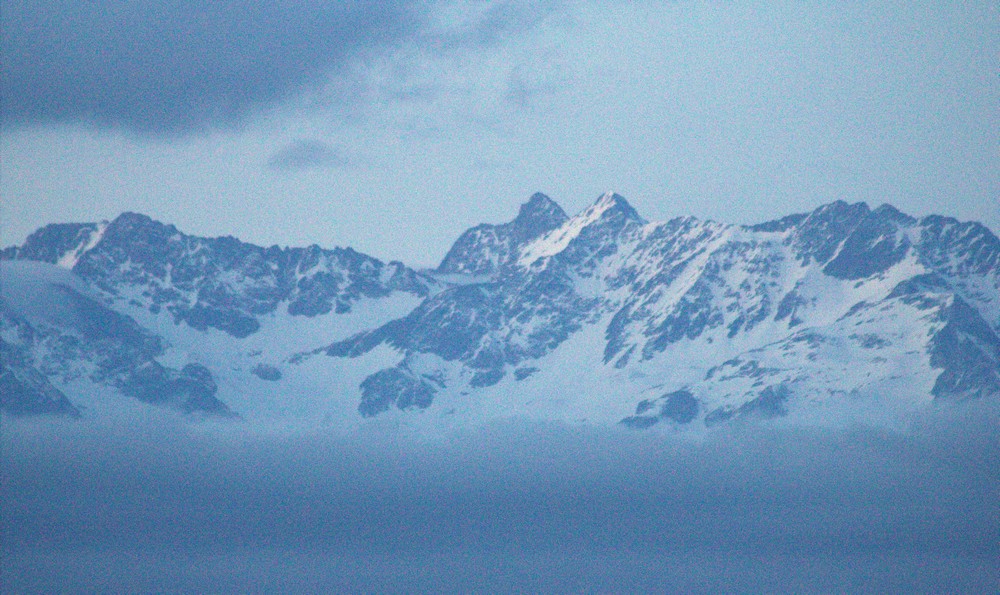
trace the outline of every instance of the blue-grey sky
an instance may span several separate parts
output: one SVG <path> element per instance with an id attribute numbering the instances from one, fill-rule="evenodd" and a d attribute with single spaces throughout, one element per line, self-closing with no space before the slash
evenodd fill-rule
<path id="1" fill-rule="evenodd" d="M 607 190 L 618 190 L 649 220 L 687 214 L 734 223 L 758 222 L 835 200 L 889 202 L 915 216 L 937 212 L 1000 227 L 1000 11 L 994 2 L 764 3 L 567 0 L 409 0 L 339 3 L 293 0 L 259 6 L 226 0 L 205 5 L 171 0 L 143 3 L 109 0 L 86 2 L 5 0 L 2 11 L 0 185 L 3 245 L 17 243 L 43 223 L 108 219 L 126 210 L 140 211 L 199 235 L 233 235 L 260 244 L 350 246 L 378 257 L 434 265 L 461 231 L 475 223 L 508 221 L 531 192 L 544 191 L 573 213 Z"/>

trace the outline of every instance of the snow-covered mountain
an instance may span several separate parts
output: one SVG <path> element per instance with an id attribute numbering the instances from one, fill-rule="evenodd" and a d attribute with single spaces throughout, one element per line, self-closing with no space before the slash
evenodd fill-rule
<path id="1" fill-rule="evenodd" d="M 648 426 L 700 427 L 742 418 L 883 420 L 920 409 L 937 400 L 1000 397 L 1000 240 L 986 227 L 935 215 L 917 220 L 887 205 L 831 203 L 811 212 L 753 226 L 728 225 L 687 217 L 648 223 L 620 195 L 609 193 L 572 218 L 544 194 L 533 195 L 509 224 L 476 226 L 461 236 L 435 271 L 419 271 L 344 249 L 257 247 L 232 238 L 198 239 L 141 215 L 127 213 L 108 223 L 47 226 L 3 253 L 0 313 L 3 407 L 9 413 L 52 412 L 87 415 L 87 409 L 123 396 L 208 414 L 353 423 L 372 416 L 396 416 L 403 420 L 520 417 Z"/>

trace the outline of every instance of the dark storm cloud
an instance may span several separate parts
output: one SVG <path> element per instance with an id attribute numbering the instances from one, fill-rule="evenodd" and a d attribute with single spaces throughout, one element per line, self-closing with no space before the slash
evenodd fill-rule
<path id="1" fill-rule="evenodd" d="M 531 24 L 539 9 L 531 2 L 498 2 L 482 17 L 460 31 L 429 31 L 428 20 L 435 1 L 412 0 L 333 2 L 302 0 L 256 3 L 231 0 L 203 3 L 174 0 L 155 2 L 52 0 L 10 0 L 3 3 L 0 84 L 3 126 L 72 121 L 151 134 L 187 132 L 238 124 L 257 109 L 266 108 L 347 71 L 376 54 L 410 41 L 440 48 L 493 42 L 506 34 Z"/>
<path id="2" fill-rule="evenodd" d="M 422 24 L 416 0 L 337 2 L 295 1 L 252 3 L 231 0 L 205 3 L 170 0 L 152 2 L 52 0 L 48 1 L 12 0 L 4 3 L 2 24 L 3 44 L 1 81 L 4 125 L 58 121 L 78 121 L 151 133 L 175 132 L 236 123 L 256 108 L 274 104 L 310 84 L 321 82 L 324 75 L 347 67 L 352 59 L 411 36 Z"/>
<path id="3" fill-rule="evenodd" d="M 342 167 L 348 164 L 348 160 L 341 151 L 319 140 L 300 139 L 293 142 L 275 153 L 268 161 L 268 167 L 273 170 L 284 171 L 297 171 L 322 168 Z"/>
<path id="4" fill-rule="evenodd" d="M 805 430 L 752 426 L 727 428 L 695 442 L 668 435 L 554 425 L 506 423 L 430 441 L 377 430 L 343 438 L 314 434 L 270 438 L 242 430 L 196 431 L 176 421 L 101 426 L 7 424 L 2 440 L 3 577 L 11 591 L 158 591 L 162 589 L 217 592 L 348 591 L 721 592 L 989 591 L 997 587 L 999 447 L 997 407 L 976 405 L 936 414 L 906 434 L 866 430 Z"/>

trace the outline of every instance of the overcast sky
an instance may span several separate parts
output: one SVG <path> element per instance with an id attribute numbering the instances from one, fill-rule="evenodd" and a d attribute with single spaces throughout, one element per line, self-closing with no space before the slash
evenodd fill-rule
<path id="1" fill-rule="evenodd" d="M 476 223 L 507 221 L 534 191 L 546 192 L 572 214 L 607 190 L 617 190 L 651 221 L 687 214 L 733 223 L 756 223 L 839 199 L 893 204 L 912 215 L 941 213 L 1000 227 L 1000 11 L 995 2 L 765 3 L 556 0 L 463 1 L 407 0 L 340 3 L 296 0 L 258 4 L 228 0 L 203 4 L 169 0 L 141 4 L 122 0 L 4 0 L 2 19 L 0 184 L 3 245 L 14 244 L 43 223 L 111 219 L 124 210 L 140 211 L 197 235 L 232 235 L 260 244 L 350 246 L 381 258 L 435 265 L 459 233 Z"/>

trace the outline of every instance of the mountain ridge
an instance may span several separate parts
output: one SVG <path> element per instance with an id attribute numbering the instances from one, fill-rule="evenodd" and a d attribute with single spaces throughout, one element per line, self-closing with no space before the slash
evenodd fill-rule
<path id="1" fill-rule="evenodd" d="M 574 418 L 573 409 L 600 411 L 599 418 L 633 427 L 710 425 L 736 418 L 777 418 L 890 394 L 915 408 L 940 399 L 988 398 L 1000 393 L 1000 240 L 985 226 L 937 215 L 916 219 L 888 205 L 837 202 L 756 225 L 731 225 L 685 217 L 649 223 L 621 196 L 609 191 L 572 218 L 547 196 L 536 192 L 509 223 L 476 225 L 461 235 L 434 271 L 420 271 L 344 249 L 258 247 L 230 237 L 198 238 L 133 212 L 106 223 L 49 225 L 32 234 L 22 246 L 4 249 L 2 260 L 33 260 L 70 269 L 99 295 L 102 306 L 127 317 L 150 320 L 185 346 L 167 348 L 183 366 L 162 366 L 163 353 L 151 353 L 145 361 L 160 387 L 169 385 L 197 404 L 196 395 L 242 394 L 216 378 L 224 359 L 190 344 L 209 331 L 257 380 L 235 379 L 237 386 L 269 381 L 268 391 L 279 390 L 308 361 L 321 362 L 347 377 L 373 362 L 353 389 L 357 412 L 364 418 L 399 411 L 481 409 L 504 398 L 512 414 Z M 41 343 L 11 339 L 23 325 L 14 312 L 5 317 L 4 347 L 24 362 L 40 362 Z M 261 340 L 262 327 L 289 348 L 265 362 L 241 346 Z M 143 375 L 123 368 L 112 383 L 122 392 L 149 402 L 154 392 L 125 388 Z M 314 345 L 281 334 L 280 324 L 308 330 Z M 40 373 L 38 365 L 24 365 L 19 377 L 43 377 L 59 385 L 58 375 Z M 572 390 L 560 376 L 568 364 L 581 379 Z M 323 342 L 323 326 L 339 329 L 335 340 Z M 212 400 L 188 408 L 207 411 L 216 406 Z M 589 355 L 566 359 L 569 349 L 581 349 Z"/>

